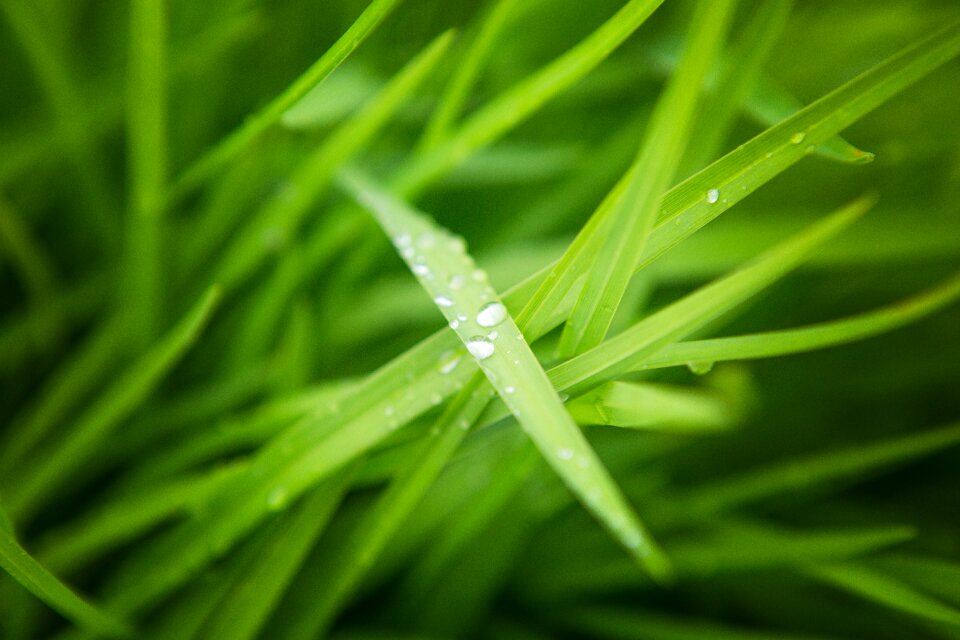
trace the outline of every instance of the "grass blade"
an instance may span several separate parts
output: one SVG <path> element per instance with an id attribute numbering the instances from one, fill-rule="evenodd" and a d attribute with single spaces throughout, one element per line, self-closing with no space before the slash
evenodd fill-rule
<path id="1" fill-rule="evenodd" d="M 0 519 L 4 523 L 0 528 L 0 566 L 10 575 L 33 594 L 79 627 L 101 635 L 123 638 L 133 636 L 133 631 L 128 625 L 88 603 L 60 581 L 22 548 L 15 538 L 7 516 L 0 511 Z"/>
<path id="2" fill-rule="evenodd" d="M 596 455 L 566 411 L 535 356 L 523 340 L 523 336 L 481 271 L 477 271 L 462 245 L 445 230 L 414 210 L 400 206 L 398 201 L 386 195 L 370 182 L 353 174 L 344 179 L 361 204 L 368 208 L 395 243 L 408 265 L 440 309 L 494 387 L 549 463 L 584 504 L 656 579 L 668 579 L 670 571 L 668 562 L 646 532 Z"/>
<path id="3" fill-rule="evenodd" d="M 149 344 L 159 331 L 162 307 L 163 221 L 163 201 L 167 169 L 166 112 L 167 95 L 166 44 L 166 12 L 164 0 L 136 0 L 131 4 L 129 61 L 127 76 L 127 138 L 128 170 L 130 178 L 130 210 L 127 217 L 125 277 L 129 279 L 124 312 L 129 314 L 128 322 L 138 346 Z"/>
<path id="4" fill-rule="evenodd" d="M 31 298 L 36 302 L 41 302 L 51 295 L 56 285 L 53 264 L 25 224 L 7 202 L 0 198 L 0 254 L 5 253 L 9 256 L 11 264 Z"/>
<path id="5" fill-rule="evenodd" d="M 63 487 L 86 462 L 106 435 L 132 413 L 190 348 L 212 315 L 219 298 L 219 289 L 213 287 L 178 324 L 135 364 L 116 379 L 78 421 L 77 425 L 66 436 L 32 464 L 11 473 L 18 481 L 8 489 L 9 508 L 16 518 L 27 517 L 40 509 L 56 490 Z"/>
<path id="6" fill-rule="evenodd" d="M 195 188 L 231 160 L 262 133 L 278 121 L 286 111 L 337 68 L 377 27 L 402 0 L 373 0 L 344 34 L 312 65 L 283 91 L 265 106 L 245 120 L 243 124 L 189 166 L 175 182 L 171 190 L 170 197 L 176 200 Z"/>
<path id="7" fill-rule="evenodd" d="M 579 298 L 564 329 L 559 348 L 560 356 L 569 357 L 593 347 L 603 340 L 632 276 L 632 267 L 638 260 L 660 208 L 660 202 L 680 163 L 694 123 L 694 117 L 705 76 L 723 41 L 735 8 L 735 2 L 725 1 L 698 3 L 685 53 L 677 70 L 654 111 L 631 176 L 622 198 L 605 222 L 603 237 L 597 252 L 589 258 L 592 262 Z"/>
<path id="8" fill-rule="evenodd" d="M 883 573 L 859 564 L 845 564 L 824 566 L 810 569 L 805 572 L 813 577 L 855 595 L 874 602 L 884 607 L 936 622 L 960 627 L 960 610 L 920 593 L 909 586 Z"/>

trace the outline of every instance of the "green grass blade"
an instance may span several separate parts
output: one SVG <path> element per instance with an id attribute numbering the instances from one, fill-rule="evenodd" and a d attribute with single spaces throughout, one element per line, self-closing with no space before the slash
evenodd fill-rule
<path id="1" fill-rule="evenodd" d="M 670 501 L 686 514 L 700 516 L 727 510 L 767 498 L 792 492 L 809 491 L 827 484 L 850 480 L 876 473 L 883 469 L 960 444 L 960 424 L 937 429 L 888 439 L 846 450 L 825 452 L 776 464 L 726 479 L 715 480 L 709 486 L 674 496 Z"/>
<path id="2" fill-rule="evenodd" d="M 262 133 L 278 121 L 286 111 L 337 68 L 379 25 L 402 0 L 373 0 L 342 36 L 302 74 L 282 92 L 261 109 L 246 119 L 243 124 L 189 166 L 174 183 L 170 196 L 174 199 L 181 197 L 199 185 L 231 160 Z"/>
<path id="3" fill-rule="evenodd" d="M 739 40 L 729 48 L 729 54 L 721 61 L 721 71 L 712 91 L 707 98 L 691 138 L 697 142 L 687 150 L 682 167 L 679 173 L 682 177 L 702 168 L 716 157 L 729 135 L 739 108 L 744 103 L 761 72 L 770 52 L 783 30 L 793 6 L 793 0 L 776 0 L 759 3 L 741 28 Z"/>
<path id="4" fill-rule="evenodd" d="M 51 295 L 56 285 L 56 279 L 52 261 L 33 236 L 28 227 L 6 201 L 0 199 L 0 255 L 5 254 L 9 257 L 11 265 L 16 272 L 28 294 L 35 301 L 42 301 Z"/>
<path id="5" fill-rule="evenodd" d="M 435 148 L 447 136 L 450 129 L 461 113 L 485 61 L 501 32 L 508 22 L 518 0 L 498 0 L 485 16 L 479 30 L 455 68 L 453 76 L 448 83 L 433 114 L 428 122 L 418 146 L 421 152 L 427 152 Z"/>
<path id="6" fill-rule="evenodd" d="M 15 538 L 7 516 L 3 514 L 1 518 L 5 526 L 0 526 L 0 566 L 18 582 L 33 594 L 79 627 L 109 637 L 129 637 L 133 635 L 132 629 L 125 623 L 97 608 L 79 596 L 59 580 L 21 547 Z"/>
<path id="7" fill-rule="evenodd" d="M 282 516 L 279 524 L 264 543 L 257 556 L 255 564 L 239 578 L 221 600 L 220 604 L 206 621 L 198 636 L 207 640 L 248 640 L 256 637 L 302 563 L 335 512 L 349 485 L 353 474 L 347 469 L 316 487 L 295 506 Z M 284 508 L 283 499 L 277 498 L 277 508 Z"/>
<path id="8" fill-rule="evenodd" d="M 747 112 L 762 125 L 772 127 L 795 114 L 803 108 L 803 104 L 768 77 L 760 76 L 744 106 Z M 859 149 L 840 136 L 833 136 L 817 147 L 816 153 L 821 156 L 836 161 L 853 164 L 863 164 L 873 161 L 874 154 Z"/>
<path id="9" fill-rule="evenodd" d="M 215 272 L 214 280 L 230 290 L 256 270 L 270 252 L 286 246 L 295 236 L 304 216 L 311 205 L 329 184 L 337 168 L 356 154 L 386 125 L 399 107 L 404 103 L 441 60 L 453 40 L 453 31 L 447 31 L 436 38 L 406 65 L 403 69 L 354 116 L 335 130 L 315 152 L 308 157 L 290 179 L 288 187 L 259 211 L 224 252 Z"/>
<path id="10" fill-rule="evenodd" d="M 135 0 L 131 5 L 129 58 L 127 77 L 127 144 L 129 183 L 130 187 L 125 250 L 127 261 L 122 273 L 128 280 L 124 309 L 137 345 L 149 344 L 159 331 L 163 301 L 163 221 L 163 202 L 167 170 L 167 114 L 166 8 L 164 0 Z"/>
<path id="11" fill-rule="evenodd" d="M 85 464 L 106 436 L 134 411 L 191 347 L 212 315 L 219 298 L 219 289 L 214 287 L 185 316 L 178 324 L 138 361 L 109 385 L 92 405 L 79 419 L 75 427 L 40 458 L 16 471 L 17 482 L 10 487 L 7 500 L 11 511 L 18 518 L 36 512 L 54 492 L 69 482 L 73 474 Z"/>
<path id="12" fill-rule="evenodd" d="M 668 433 L 692 433 L 718 431 L 732 427 L 737 416 L 737 410 L 732 401 L 715 392 L 698 389 L 641 383 L 612 382 L 605 385 L 570 402 L 567 407 L 572 417 L 581 425 L 609 425 L 637 429 L 661 431 Z"/>
<path id="13" fill-rule="evenodd" d="M 548 462 L 583 503 L 656 579 L 668 579 L 669 563 L 646 532 L 585 438 L 565 410 L 545 373 L 514 322 L 481 271 L 477 270 L 459 241 L 419 212 L 405 207 L 365 179 L 352 174 L 344 179 L 360 203 L 368 208 L 397 246 L 398 250 L 499 394 Z"/>
<path id="14" fill-rule="evenodd" d="M 604 339 L 632 276 L 633 266 L 638 260 L 660 208 L 661 199 L 673 178 L 687 145 L 705 76 L 722 44 L 735 9 L 734 1 L 699 2 L 695 12 L 686 50 L 676 72 L 654 111 L 630 179 L 620 202 L 605 223 L 603 237 L 597 252 L 589 258 L 592 262 L 579 298 L 564 329 L 559 348 L 560 356 L 569 357 L 596 346 Z"/>
<path id="15" fill-rule="evenodd" d="M 546 66 L 520 82 L 478 110 L 442 144 L 409 168 L 402 171 L 390 185 L 399 194 L 407 196 L 418 191 L 457 164 L 476 150 L 486 145 L 534 113 L 555 96 L 591 71 L 627 38 L 662 4 L 663 0 L 631 0 L 588 37 Z"/>
<path id="16" fill-rule="evenodd" d="M 698 363 L 706 364 L 729 360 L 741 360 L 781 356 L 850 343 L 856 340 L 866 339 L 904 326 L 928 316 L 954 302 L 960 297 L 960 273 L 931 289 L 889 306 L 848 318 L 800 328 L 749 335 L 691 341 L 672 344 L 644 359 L 636 370 L 644 370 Z"/>
<path id="17" fill-rule="evenodd" d="M 871 601 L 884 607 L 912 615 L 924 619 L 960 627 L 960 610 L 921 593 L 896 579 L 863 565 L 851 564 L 832 565 L 813 568 L 806 571 L 811 576 L 842 590 Z"/>
<path id="18" fill-rule="evenodd" d="M 960 566 L 957 562 L 939 558 L 907 554 L 899 554 L 872 559 L 869 565 L 894 578 L 945 601 L 960 606 Z"/>

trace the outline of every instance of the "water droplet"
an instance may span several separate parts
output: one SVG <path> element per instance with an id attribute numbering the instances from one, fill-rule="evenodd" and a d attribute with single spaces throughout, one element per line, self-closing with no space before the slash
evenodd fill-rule
<path id="1" fill-rule="evenodd" d="M 443 307 L 450 307 L 454 304 L 452 300 L 448 297 L 443 295 L 440 295 L 436 297 L 435 296 L 434 301 L 438 306 Z"/>
<path id="2" fill-rule="evenodd" d="M 687 363 L 687 366 L 690 371 L 696 375 L 704 375 L 708 373 L 712 370 L 714 363 L 710 361 L 692 361 Z"/>
<path id="3" fill-rule="evenodd" d="M 492 331 L 487 334 L 487 336 L 491 341 L 495 340 L 499 337 L 499 333 L 496 331 Z"/>
<path id="4" fill-rule="evenodd" d="M 472 272 L 471 276 L 474 281 L 482 283 L 486 281 L 487 277 L 486 273 L 482 270 L 478 269 Z"/>
<path id="5" fill-rule="evenodd" d="M 487 328 L 496 326 L 503 322 L 507 315 L 507 311 L 503 304 L 496 302 L 492 302 L 483 306 L 480 310 L 477 315 L 476 321 L 479 326 Z"/>
<path id="6" fill-rule="evenodd" d="M 813 154 L 816 150 L 816 145 L 811 144 L 806 147 L 806 153 L 809 154 Z"/>
<path id="7" fill-rule="evenodd" d="M 448 284 L 451 290 L 458 290 L 462 288 L 464 284 L 465 280 L 464 276 L 458 274 L 450 277 Z"/>
<path id="8" fill-rule="evenodd" d="M 395 411 L 395 408 L 391 405 L 389 405 L 384 408 L 384 415 L 388 417 L 394 415 Z"/>
<path id="9" fill-rule="evenodd" d="M 568 460 L 573 459 L 574 453 L 571 449 L 565 448 L 560 448 L 557 452 L 557 456 L 562 460 Z"/>
<path id="10" fill-rule="evenodd" d="M 412 259 L 415 255 L 415 250 L 411 247 L 401 248 L 401 256 L 406 259 Z"/>
<path id="11" fill-rule="evenodd" d="M 432 248 L 435 244 L 435 238 L 434 234 L 429 232 L 425 232 L 418 237 L 417 242 L 417 246 L 421 248 L 427 249 Z"/>
<path id="12" fill-rule="evenodd" d="M 458 313 L 456 319 L 460 321 L 460 322 L 464 322 L 468 320 L 468 318 L 466 314 L 460 313 Z"/>
<path id="13" fill-rule="evenodd" d="M 504 390 L 506 394 L 511 394 L 515 393 L 515 387 L 511 386 L 507 386 Z"/>
<path id="14" fill-rule="evenodd" d="M 707 202 L 711 204 L 715 203 L 719 200 L 720 194 L 719 190 L 715 188 L 711 189 L 707 192 Z"/>
<path id="15" fill-rule="evenodd" d="M 411 269 L 414 274 L 423 277 L 427 277 L 431 275 L 429 267 L 423 264 L 414 264 Z"/>
<path id="16" fill-rule="evenodd" d="M 468 350 L 473 356 L 479 360 L 483 360 L 493 355 L 495 348 L 492 342 L 484 336 L 474 336 L 467 341 L 466 344 Z"/>
<path id="17" fill-rule="evenodd" d="M 459 427 L 463 430 L 468 430 L 470 427 L 470 423 L 469 421 L 465 419 L 461 419 L 458 424 Z"/>
<path id="18" fill-rule="evenodd" d="M 448 242 L 448 246 L 451 251 L 457 253 L 464 253 L 466 249 L 466 245 L 464 241 L 461 237 L 457 236 L 453 236 Z"/>
<path id="19" fill-rule="evenodd" d="M 443 396 L 438 392 L 434 392 L 430 397 L 431 404 L 435 406 L 440 404 L 443 400 Z"/>
<path id="20" fill-rule="evenodd" d="M 800 144 L 804 141 L 805 137 L 805 133 L 801 132 L 797 132 L 791 136 L 790 141 L 791 143 L 796 145 Z"/>
<path id="21" fill-rule="evenodd" d="M 411 236 L 407 233 L 403 233 L 398 235 L 393 239 L 396 247 L 403 248 L 411 246 L 412 241 Z"/>
<path id="22" fill-rule="evenodd" d="M 267 506 L 270 511 L 277 511 L 283 509 L 286 505 L 289 499 L 289 495 L 287 489 L 284 487 L 276 487 L 267 495 Z"/>
<path id="23" fill-rule="evenodd" d="M 455 352 L 449 352 L 441 358 L 441 360 L 439 369 L 442 374 L 446 375 L 452 372 L 459 364 L 461 362 L 462 356 Z"/>
<path id="24" fill-rule="evenodd" d="M 459 325 L 460 325 L 460 321 L 456 319 L 452 319 L 449 324 L 450 328 L 454 330 L 458 329 Z"/>

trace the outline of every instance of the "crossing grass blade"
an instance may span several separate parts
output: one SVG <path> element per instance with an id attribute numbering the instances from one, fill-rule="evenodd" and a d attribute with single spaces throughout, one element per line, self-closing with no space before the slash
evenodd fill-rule
<path id="1" fill-rule="evenodd" d="M 402 0 L 373 0 L 351 26 L 331 47 L 281 93 L 254 114 L 248 117 L 242 125 L 192 163 L 173 184 L 168 197 L 174 200 L 181 198 L 195 188 L 230 161 L 261 134 L 278 121 L 286 111 L 337 68 L 380 24 Z"/>
<path id="2" fill-rule="evenodd" d="M 42 302 L 52 294 L 56 284 L 55 271 L 51 260 L 19 215 L 15 212 L 9 203 L 0 198 L 0 256 L 5 256 L 15 270 L 30 298 L 35 302 Z"/>
<path id="3" fill-rule="evenodd" d="M 76 426 L 50 447 L 40 459 L 13 472 L 18 480 L 8 490 L 7 500 L 10 512 L 17 518 L 26 518 L 40 510 L 57 490 L 65 486 L 102 443 L 104 438 L 135 410 L 191 347 L 211 317 L 219 298 L 219 288 L 213 287 L 178 324 L 138 361 L 110 384 L 90 407 L 78 420 Z"/>
<path id="4" fill-rule="evenodd" d="M 595 254 L 587 257 L 592 263 L 578 299 L 561 337 L 559 352 L 562 357 L 570 357 L 595 346 L 604 339 L 632 276 L 632 269 L 643 250 L 660 208 L 661 200 L 679 165 L 691 133 L 704 79 L 723 42 L 736 5 L 730 1 L 698 3 L 687 45 L 680 64 L 654 111 L 623 196 L 604 224 L 603 239 Z"/>
<path id="5" fill-rule="evenodd" d="M 369 181 L 353 173 L 343 179 L 356 198 L 375 216 L 422 285 L 430 295 L 493 386 L 548 462 L 583 503 L 658 581 L 670 579 L 669 563 L 644 529 L 594 452 L 566 411 L 536 358 L 523 340 L 523 336 L 481 271 L 477 270 L 471 258 L 465 254 L 462 242 L 415 210 L 404 207 Z"/>
<path id="6" fill-rule="evenodd" d="M 902 582 L 881 572 L 858 563 L 848 563 L 811 568 L 806 571 L 808 575 L 839 589 L 876 603 L 884 607 L 938 623 L 945 623 L 953 627 L 960 627 L 960 609 L 955 608 L 917 591 Z"/>
<path id="7" fill-rule="evenodd" d="M 111 638 L 123 638 L 132 637 L 134 631 L 125 623 L 87 602 L 59 580 L 21 547 L 14 536 L 13 530 L 5 513 L 0 510 L 0 566 L 11 576 L 33 594 L 79 627 Z"/>

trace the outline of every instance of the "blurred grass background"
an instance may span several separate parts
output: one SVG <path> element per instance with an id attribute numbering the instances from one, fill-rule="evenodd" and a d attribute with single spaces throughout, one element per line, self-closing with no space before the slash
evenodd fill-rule
<path id="1" fill-rule="evenodd" d="M 44 562 L 102 508 L 132 494 L 128 518 L 147 491 L 168 492 L 177 481 L 226 469 L 262 444 L 265 435 L 196 463 L 163 471 L 164 460 L 233 425 L 256 425 L 257 412 L 292 397 L 303 405 L 266 422 L 268 435 L 311 409 L 307 389 L 325 393 L 370 372 L 442 327 L 442 318 L 369 219 L 355 214 L 336 187 L 312 193 L 292 178 L 341 125 L 445 29 L 457 28 L 456 38 L 416 90 L 352 160 L 373 175 L 387 176 L 409 165 L 440 96 L 496 1 L 404 0 L 329 78 L 206 180 L 161 206 L 157 295 L 143 303 L 129 267 L 137 261 L 135 172 L 157 160 L 160 192 L 166 195 L 193 162 L 281 92 L 342 35 L 369 4 L 363 0 L 163 1 L 162 148 L 131 170 L 131 14 L 129 2 L 4 0 L 0 18 L 0 419 L 0 493 L 23 546 Z M 678 564 L 681 580 L 670 589 L 654 588 L 542 467 L 517 492 L 491 499 L 521 435 L 509 422 L 472 434 L 332 628 L 341 637 L 830 638 L 960 638 L 960 454 L 954 438 L 891 467 L 866 465 L 851 477 L 791 488 L 724 513 L 678 523 L 669 500 L 780 461 L 820 458 L 955 423 L 960 417 L 960 307 L 953 305 L 904 329 L 821 352 L 717 366 L 703 376 L 679 367 L 630 378 L 716 392 L 735 406 L 735 426 L 705 436 L 589 427 L 591 441 Z M 645 270 L 621 308 L 621 327 L 713 280 L 866 191 L 878 194 L 878 206 L 841 238 L 826 245 L 806 266 L 702 335 L 735 335 L 833 320 L 894 302 L 945 279 L 960 262 L 960 64 L 954 59 L 843 132 L 844 139 L 876 156 L 870 164 L 843 164 L 812 154 Z M 419 207 L 464 238 L 500 291 L 556 258 L 629 165 L 651 110 L 677 62 L 695 3 L 669 0 L 597 68 L 497 141 L 443 176 L 415 199 Z M 949 0 L 797 0 L 755 83 L 806 105 L 901 49 L 960 19 L 960 5 Z M 7 498 L 126 371 L 145 371 L 143 356 L 215 283 L 224 286 L 223 299 L 194 345 L 111 424 L 79 467 L 68 471 L 45 500 L 9 508 Z M 583 39 L 625 4 L 619 0 L 514 2 L 463 106 L 467 115 Z M 343 500 L 253 634 L 293 639 L 349 529 L 412 450 L 400 447 L 379 449 L 361 462 Z M 107 597 L 117 567 L 194 508 L 191 502 L 87 558 L 50 568 L 94 602 Z M 63 630 L 64 622 L 8 580 L 0 592 L 4 637 L 43 637 Z M 755 90 L 713 157 L 688 156 L 675 183 L 769 127 Z M 235 267 L 251 254 L 231 249 L 257 211 L 302 199 L 302 223 L 290 229 L 256 228 L 250 268 Z M 163 621 L 183 615 L 176 597 L 136 619 L 142 637 L 189 637 Z M 249 540 L 186 586 L 198 593 L 233 584 L 228 563 L 257 541 Z M 741 0 L 730 32 L 733 43 L 765 0 Z M 216 609 L 199 615 L 194 637 L 242 637 L 218 630 Z M 42 423 L 48 430 L 37 442 L 22 444 L 26 425 Z M 475 530 L 456 526 L 489 505 Z M 548 361 L 558 335 L 549 335 L 538 352 Z M 841 571 L 874 571 L 843 582 Z M 415 422 L 410 431 L 426 433 L 430 419 Z M 202 504 L 191 484 L 184 494 Z"/>

